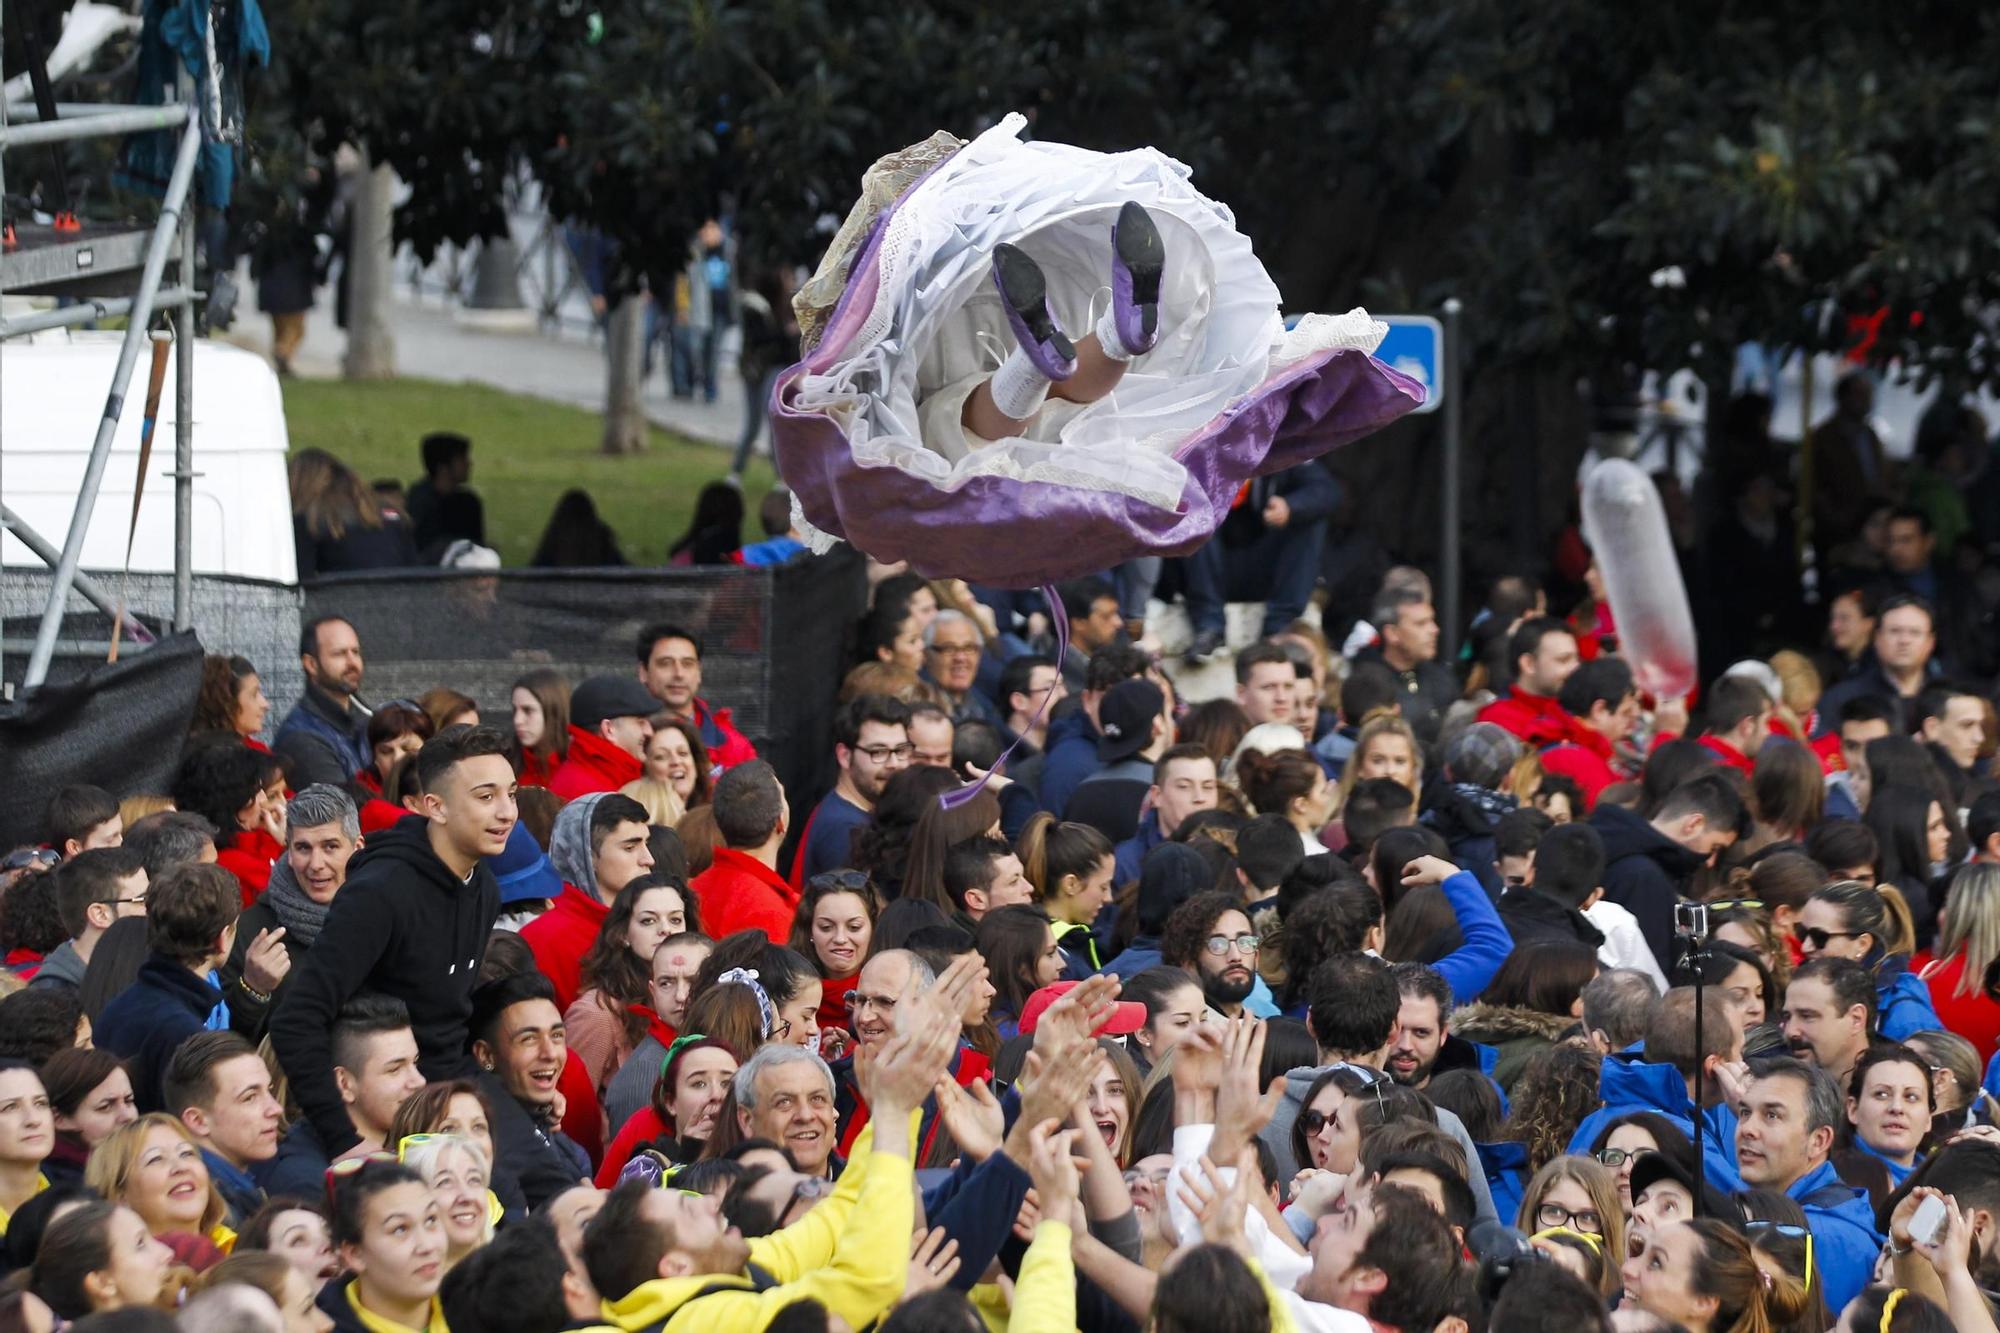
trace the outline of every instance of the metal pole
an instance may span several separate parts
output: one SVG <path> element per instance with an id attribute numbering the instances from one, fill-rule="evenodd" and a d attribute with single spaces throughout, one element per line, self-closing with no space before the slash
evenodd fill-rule
<path id="1" fill-rule="evenodd" d="M 90 138 L 173 128 L 189 121 L 191 113 L 190 108 L 178 104 L 156 109 L 130 110 L 16 126 L 0 130 L 0 148 L 15 148 Z"/>
<path id="2" fill-rule="evenodd" d="M 191 629 L 192 578 L 191 569 L 193 453 L 193 380 L 195 343 L 196 223 L 200 205 L 190 204 L 179 221 L 181 299 L 175 314 L 175 422 L 173 628 L 177 633 Z M 182 93 L 192 106 L 193 96 L 185 70 L 181 76 Z M 200 122 L 191 118 L 189 132 L 197 132 Z M 212 13 L 208 29 L 213 42 Z"/>
<path id="3" fill-rule="evenodd" d="M 151 243 L 95 440 L 24 678 L 25 688 L 34 689 L 45 680 L 61 627 L 67 594 L 76 574 L 87 533 L 140 345 L 147 341 L 147 331 L 171 241 L 190 186 L 202 137 L 198 120 L 189 115 Z"/>
<path id="4" fill-rule="evenodd" d="M 76 591 L 114 620 L 123 616 L 125 633 L 134 643 L 149 644 L 155 641 L 155 635 L 128 612 L 122 614 L 113 595 L 88 575 L 80 571 L 73 576 L 73 585 Z M 60 559 L 60 552 L 7 506 L 0 504 L 0 524 L 35 555 L 54 569 Z"/>
<path id="5" fill-rule="evenodd" d="M 78 303 L 50 310 L 33 312 L 15 319 L 0 319 L 0 340 L 58 328 L 65 328 L 124 315 L 132 308 L 133 298 L 79 298 Z M 161 305 L 177 304 L 189 298 L 192 293 L 180 287 L 160 291 L 155 302 Z"/>
<path id="6" fill-rule="evenodd" d="M 1461 518 L 1462 391 L 1459 359 L 1461 301 L 1452 297 L 1444 302 L 1442 363 L 1444 434 L 1442 481 L 1441 604 L 1444 643 L 1443 660 L 1456 662 L 1462 625 L 1461 614 L 1462 591 Z"/>

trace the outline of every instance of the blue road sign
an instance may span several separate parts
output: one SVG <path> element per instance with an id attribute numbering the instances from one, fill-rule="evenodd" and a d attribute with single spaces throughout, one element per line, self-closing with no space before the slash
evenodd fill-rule
<path id="1" fill-rule="evenodd" d="M 1438 410 L 1443 398 L 1443 329 L 1438 319 L 1420 315 L 1375 315 L 1389 326 L 1389 332 L 1375 352 L 1377 358 L 1394 369 L 1418 381 L 1425 388 L 1426 398 L 1414 413 L 1428 413 Z"/>

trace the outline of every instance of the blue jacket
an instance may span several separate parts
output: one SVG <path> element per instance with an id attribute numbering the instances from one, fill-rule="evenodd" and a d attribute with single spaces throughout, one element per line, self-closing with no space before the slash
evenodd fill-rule
<path id="1" fill-rule="evenodd" d="M 933 1226 L 942 1226 L 958 1244 L 962 1267 L 950 1285 L 965 1292 L 978 1282 L 1011 1233 L 1012 1225 L 1031 1183 L 1028 1173 L 1004 1153 L 995 1153 L 984 1162 L 973 1165 L 968 1157 L 940 1185 L 924 1193 L 923 1212 Z M 1002 1098 L 1003 1118 L 1009 1129 L 1019 1113 L 1019 1095 L 1010 1089 Z"/>
<path id="2" fill-rule="evenodd" d="M 1621 1052 L 1603 1060 L 1600 1077 L 1600 1096 L 1604 1105 L 1581 1122 L 1569 1145 L 1569 1153 L 1588 1156 L 1596 1139 L 1613 1120 L 1637 1111 L 1656 1112 L 1671 1121 L 1693 1140 L 1696 1109 L 1687 1094 L 1685 1079 L 1674 1066 L 1644 1062 L 1643 1058 Z M 1726 1193 L 1743 1189 L 1735 1158 L 1736 1117 L 1732 1109 L 1719 1105 L 1702 1109 L 1700 1142 L 1705 1181 Z"/>
<path id="3" fill-rule="evenodd" d="M 203 1147 L 200 1151 L 213 1184 L 222 1197 L 229 1211 L 225 1221 L 233 1228 L 238 1228 L 264 1204 L 266 1195 L 259 1182 L 251 1173 L 239 1169 L 215 1152 Z M 323 1176 L 320 1190 L 324 1191 Z"/>
<path id="4" fill-rule="evenodd" d="M 1884 1238 L 1875 1230 L 1873 1214 L 1864 1192 L 1842 1182 L 1829 1161 L 1797 1180 L 1786 1192 L 1787 1196 L 1800 1203 L 1812 1232 L 1828 1308 L 1843 1307 L 1867 1286 Z"/>
<path id="5" fill-rule="evenodd" d="M 138 1109 L 142 1114 L 164 1110 L 163 1078 L 175 1049 L 188 1037 L 203 1031 L 221 993 L 213 985 L 177 962 L 149 953 L 132 984 L 110 1001 L 94 1026 L 94 1043 L 126 1060 Z"/>
<path id="6" fill-rule="evenodd" d="M 1927 985 L 1908 970 L 1908 959 L 1899 955 L 1883 959 L 1877 971 L 1878 993 L 1878 1030 L 1885 1039 L 1900 1041 L 1916 1032 L 1943 1030 L 1944 1026 L 1937 1014 Z"/>
<path id="7" fill-rule="evenodd" d="M 325 1191 L 325 1173 L 331 1160 L 308 1117 L 301 1116 L 288 1129 L 280 1140 L 276 1154 L 270 1160 L 254 1165 L 250 1173 L 268 1197 L 293 1196 L 313 1200 L 322 1197 Z"/>
<path id="8" fill-rule="evenodd" d="M 1438 961 L 1434 966 L 1451 987 L 1456 1004 L 1466 1004 L 1477 998 L 1491 981 L 1513 949 L 1513 941 L 1485 890 L 1471 872 L 1463 870 L 1443 881 L 1441 888 L 1457 918 L 1463 942 L 1462 947 Z"/>
<path id="9" fill-rule="evenodd" d="M 1052 721 L 1047 730 L 1038 796 L 1040 809 L 1061 816 L 1076 788 L 1083 780 L 1102 766 L 1097 757 L 1098 732 L 1087 714 L 1080 707 Z"/>
<path id="10" fill-rule="evenodd" d="M 1528 1153 L 1526 1144 L 1509 1142 L 1475 1144 L 1479 1163 L 1487 1181 L 1498 1220 L 1504 1225 L 1515 1226 L 1524 1196 L 1528 1173 Z M 1531 1233 L 1540 1228 L 1528 1226 L 1523 1228 Z"/>
<path id="11" fill-rule="evenodd" d="M 1137 831 L 1132 837 L 1118 843 L 1114 849 L 1114 886 L 1121 886 L 1134 882 L 1140 877 L 1144 856 L 1155 847 L 1166 841 L 1165 835 L 1160 831 L 1157 811 L 1148 811 L 1141 819 Z"/>
<path id="12" fill-rule="evenodd" d="M 1101 969 L 1103 974 L 1116 977 L 1122 982 L 1127 982 L 1142 972 L 1162 965 L 1159 939 L 1153 936 L 1136 935 L 1127 947 Z"/>

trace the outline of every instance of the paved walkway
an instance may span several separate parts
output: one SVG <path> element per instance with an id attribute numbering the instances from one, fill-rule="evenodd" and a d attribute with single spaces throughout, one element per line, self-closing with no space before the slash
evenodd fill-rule
<path id="1" fill-rule="evenodd" d="M 566 334 L 550 335 L 529 327 L 521 332 L 497 331 L 475 325 L 434 299 L 418 300 L 399 287 L 390 309 L 399 375 L 456 383 L 477 383 L 601 412 L 605 402 L 606 370 L 602 342 Z M 654 424 L 698 440 L 733 447 L 740 432 L 744 409 L 744 386 L 727 354 L 718 375 L 718 399 L 713 404 L 671 398 L 663 367 L 656 363 L 643 392 L 643 406 Z M 331 296 L 322 291 L 322 300 L 309 317 L 307 335 L 293 364 L 300 375 L 313 378 L 338 378 L 346 336 L 334 323 Z M 254 310 L 253 288 L 246 287 L 237 320 L 225 338 L 236 345 L 268 355 L 271 331 L 269 319 Z"/>

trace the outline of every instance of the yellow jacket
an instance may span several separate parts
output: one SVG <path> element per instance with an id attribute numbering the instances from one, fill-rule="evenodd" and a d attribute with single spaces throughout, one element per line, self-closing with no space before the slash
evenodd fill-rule
<path id="1" fill-rule="evenodd" d="M 791 1227 L 749 1242 L 751 1264 L 767 1272 L 778 1284 L 759 1291 L 748 1276 L 710 1274 L 648 1281 L 617 1301 L 602 1302 L 603 1328 L 628 1333 L 756 1333 L 792 1302 L 813 1297 L 857 1329 L 875 1322 L 901 1296 L 906 1280 L 915 1215 L 912 1163 L 905 1157 L 874 1156 L 872 1127 L 858 1140 L 834 1193 Z"/>

